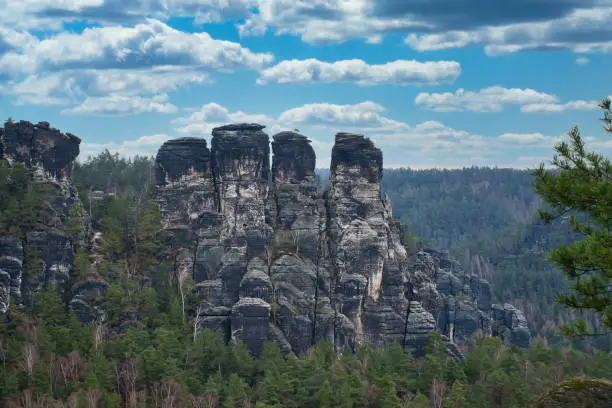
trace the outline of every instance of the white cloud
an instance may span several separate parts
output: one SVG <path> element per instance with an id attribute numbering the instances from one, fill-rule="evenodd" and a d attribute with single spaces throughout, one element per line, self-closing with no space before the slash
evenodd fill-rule
<path id="1" fill-rule="evenodd" d="M 612 7 L 593 7 L 591 8 L 577 8 L 566 15 L 545 21 L 525 22 L 494 26 L 488 26 L 469 31 L 453 30 L 443 30 L 439 33 L 425 34 L 410 33 L 405 40 L 406 44 L 418 51 L 425 51 L 464 47 L 470 45 L 483 45 L 488 55 L 500 55 L 514 53 L 521 51 L 547 49 L 564 49 L 579 53 L 592 52 L 610 52 L 612 48 L 612 31 L 609 27 L 609 23 L 612 19 Z M 603 1 L 607 6 L 611 5 L 609 1 Z"/>
<path id="2" fill-rule="evenodd" d="M 527 145 L 540 145 L 543 143 L 547 146 L 551 146 L 557 139 L 552 138 L 544 135 L 540 133 L 504 133 L 497 138 L 503 143 L 508 143 L 508 147 L 513 146 L 518 146 L 523 147 Z"/>
<path id="3" fill-rule="evenodd" d="M 406 124 L 385 117 L 381 114 L 386 109 L 381 105 L 370 101 L 366 101 L 361 103 L 343 105 L 323 103 L 306 104 L 300 107 L 287 110 L 280 114 L 278 121 L 283 124 L 289 127 L 304 126 L 321 127 L 325 128 L 332 126 L 342 128 L 368 130 L 373 129 L 389 131 L 405 128 Z"/>
<path id="4" fill-rule="evenodd" d="M 569 110 L 592 110 L 598 108 L 598 101 L 589 101 L 577 100 L 575 101 L 570 101 L 566 103 L 542 103 L 528 104 L 521 107 L 521 112 L 532 113 L 554 113 L 563 112 Z"/>
<path id="5" fill-rule="evenodd" d="M 241 68 L 258 70 L 273 60 L 272 54 L 253 52 L 235 42 L 214 39 L 206 32 L 188 33 L 177 30 L 157 20 L 149 19 L 133 27 L 111 26 L 88 28 L 80 33 L 63 32 L 42 40 L 15 36 L 11 43 L 22 43 L 20 47 L 4 47 L 9 50 L 0 56 L 0 74 L 14 76 L 9 84 L 3 87 L 4 93 L 15 96 L 17 104 L 48 105 L 78 105 L 66 111 L 83 114 L 104 111 L 108 114 L 144 111 L 169 112 L 173 108 L 167 104 L 161 105 L 147 100 L 157 95 L 174 91 L 186 85 L 208 82 L 211 71 L 230 72 Z M 138 97 L 122 108 L 121 101 L 127 101 L 127 96 Z M 4 38 L 0 28 L 0 50 Z"/>
<path id="6" fill-rule="evenodd" d="M 127 140 L 120 143 L 113 142 L 103 143 L 82 142 L 80 148 L 80 154 L 78 158 L 79 161 L 85 161 L 90 155 L 94 156 L 108 149 L 113 154 L 117 153 L 124 157 L 133 157 L 137 155 L 142 156 L 151 156 L 156 154 L 160 146 L 166 141 L 173 137 L 163 134 L 156 135 L 144 136 L 134 140 Z"/>
<path id="7" fill-rule="evenodd" d="M 187 69 L 166 67 L 145 70 L 121 70 L 117 69 L 105 70 L 68 70 L 53 73 L 28 76 L 24 80 L 13 85 L 6 92 L 17 97 L 17 103 L 38 105 L 47 104 L 65 105 L 72 103 L 77 103 L 85 97 L 128 96 L 153 95 L 175 91 L 181 87 L 191 84 L 205 83 L 209 80 L 207 74 Z"/>
<path id="8" fill-rule="evenodd" d="M 232 111 L 216 103 L 209 103 L 172 121 L 178 134 L 210 138 L 213 128 L 231 123 L 255 122 L 266 126 L 265 131 L 271 136 L 278 131 L 299 128 L 301 133 L 310 137 L 317 156 L 317 167 L 329 167 L 334 133 L 347 131 L 366 134 L 384 153 L 385 167 L 448 168 L 478 165 L 523 168 L 533 168 L 552 157 L 554 145 L 560 142 L 566 135 L 547 135 L 539 132 L 527 133 L 510 132 L 497 135 L 481 135 L 454 128 L 437 121 L 427 121 L 413 125 L 387 117 L 383 106 L 370 101 L 366 101 L 355 105 L 307 104 L 281 112 L 277 117 L 250 112 Z M 154 154 L 162 143 L 171 138 L 166 135 L 155 135 L 118 143 L 83 143 L 81 158 L 107 149 L 125 156 L 132 156 L 136 154 Z M 586 136 L 588 148 L 612 150 L 612 143 L 608 140 Z"/>
<path id="9" fill-rule="evenodd" d="M 224 21 L 225 20 L 246 17 L 258 3 L 259 0 L 105 0 L 0 0 L 0 22 L 6 26 L 33 28 L 58 29 L 66 22 L 81 21 L 99 22 L 105 24 L 127 24 L 140 21 L 145 17 L 151 17 L 163 20 L 173 17 L 195 17 L 199 23 Z"/>
<path id="10" fill-rule="evenodd" d="M 415 99 L 415 103 L 438 112 L 461 111 L 488 112 L 497 112 L 502 110 L 505 105 L 550 104 L 557 102 L 558 98 L 554 95 L 536 91 L 532 89 L 506 88 L 499 86 L 492 86 L 475 92 L 459 89 L 453 93 L 448 92 L 444 93 L 419 93 Z"/>
<path id="11" fill-rule="evenodd" d="M 184 67 L 208 71 L 214 70 L 229 71 L 239 68 L 258 69 L 274 60 L 270 53 L 255 53 L 235 42 L 214 39 L 206 32 L 188 33 L 177 30 L 158 20 L 149 19 L 144 23 L 131 27 L 116 26 L 88 28 L 79 34 L 64 32 L 39 42 L 18 52 L 7 53 L 0 60 L 0 64 L 18 73 L 22 72 L 31 73 L 59 71 L 67 69 L 138 69 L 169 66 Z"/>
<path id="12" fill-rule="evenodd" d="M 62 114 L 83 115 L 132 115 L 144 113 L 174 113 L 178 110 L 176 106 L 168 102 L 168 95 L 162 94 L 151 98 L 147 98 L 138 96 L 124 96 L 114 95 L 100 98 L 92 97 L 86 98 L 84 102 L 75 107 L 63 110 Z"/>
<path id="13" fill-rule="evenodd" d="M 0 26 L 0 56 L 5 53 L 16 49 L 20 49 L 29 46 L 37 41 L 36 37 L 27 32 L 23 31 L 18 31 L 4 27 Z"/>
<path id="14" fill-rule="evenodd" d="M 204 105 L 199 109 L 193 112 L 188 116 L 175 119 L 172 123 L 179 126 L 175 129 L 180 133 L 196 136 L 206 137 L 210 136 L 213 128 L 232 123 L 258 123 L 266 125 L 271 125 L 275 120 L 265 115 L 257 114 L 249 114 L 241 111 L 231 112 L 226 108 L 216 103 L 209 103 Z"/>
<path id="15" fill-rule="evenodd" d="M 608 25 L 612 11 L 612 3 L 608 0 L 568 0 L 552 2 L 548 0 L 517 0 L 500 5 L 494 2 L 482 2 L 475 5 L 473 0 L 433 0 L 414 2 L 403 2 L 394 0 L 131 0 L 0 0 L 0 26 L 21 28 L 58 29 L 67 21 L 86 21 L 104 24 L 129 24 L 147 17 L 166 20 L 172 17 L 195 17 L 197 22 L 207 23 L 234 20 L 241 35 L 261 35 L 269 31 L 277 35 L 296 35 L 306 42 L 313 44 L 344 42 L 355 38 L 362 39 L 370 44 L 379 44 L 387 34 L 406 34 L 408 44 L 419 50 L 426 50 L 473 45 L 484 45 L 490 54 L 508 53 L 532 49 L 568 49 L 576 51 L 609 51 L 612 46 L 612 33 Z"/>
<path id="16" fill-rule="evenodd" d="M 385 84 L 408 85 L 429 85 L 454 82 L 460 74 L 461 70 L 460 64 L 454 61 L 439 61 L 421 62 L 413 60 L 398 60 L 384 64 L 376 65 L 371 65 L 362 60 L 358 59 L 337 61 L 332 63 L 321 61 L 315 59 L 295 60 L 283 61 L 274 66 L 262 70 L 257 81 L 259 84 L 276 83 L 283 84 L 287 83 L 346 82 L 352 82 L 361 85 L 378 85 Z"/>
<path id="17" fill-rule="evenodd" d="M 580 57 L 575 60 L 575 61 L 577 65 L 585 65 L 589 63 L 591 61 L 587 58 L 583 57 Z"/>

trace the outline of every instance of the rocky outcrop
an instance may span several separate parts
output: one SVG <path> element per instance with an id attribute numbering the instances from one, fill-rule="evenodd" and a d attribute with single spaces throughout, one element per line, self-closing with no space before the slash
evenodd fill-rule
<path id="1" fill-rule="evenodd" d="M 507 344 L 526 346 L 531 338 L 523 313 L 510 305 L 494 305 L 488 282 L 476 273 L 467 273 L 443 251 L 424 250 L 409 258 L 404 246 L 402 228 L 393 216 L 389 200 L 381 197 L 382 153 L 366 136 L 340 132 L 335 138 L 329 184 L 325 192 L 320 192 L 315 179 L 315 154 L 308 138 L 296 132 L 280 132 L 270 141 L 261 124 L 234 124 L 213 129 L 210 149 L 205 139 L 185 138 L 168 141 L 158 151 L 155 167 L 157 194 L 164 226 L 171 239 L 165 251 L 174 261 L 174 274 L 193 278 L 199 303 L 193 314 L 194 327 L 223 330 L 228 340 L 243 341 L 257 355 L 267 339 L 277 342 L 285 353 L 305 353 L 311 345 L 324 340 L 332 340 L 337 350 L 352 350 L 366 342 L 378 348 L 396 341 L 416 356 L 423 353 L 429 332 L 438 330 L 445 336 L 450 354 L 460 358 L 459 346 L 468 343 L 475 333 L 501 336 Z M 11 164 L 22 163 L 35 174 L 36 181 L 51 186 L 49 213 L 44 224 L 19 236 L 0 236 L 0 312 L 6 312 L 12 299 L 18 305 L 30 305 L 37 290 L 53 284 L 82 322 L 89 323 L 105 319 L 97 300 L 106 292 L 107 283 L 98 279 L 70 282 L 75 246 L 80 238 L 63 232 L 68 218 L 80 204 L 77 192 L 70 179 L 72 163 L 78 154 L 80 139 L 70 134 L 64 134 L 45 123 L 7 123 L 0 131 L 0 156 Z M 98 232 L 91 243 L 94 265 L 102 260 L 95 248 L 103 238 Z M 120 329 L 124 330 L 136 321 L 137 315 L 125 318 Z"/>
<path id="2" fill-rule="evenodd" d="M 405 345 L 408 334 L 407 322 L 411 319 L 415 323 L 426 325 L 434 319 L 421 305 L 410 287 L 416 287 L 408 272 L 407 252 L 401 242 L 399 227 L 392 217 L 390 203 L 381 199 L 380 182 L 382 175 L 382 153 L 369 139 L 357 134 L 339 133 L 336 137 L 336 142 L 332 151 L 331 175 L 327 195 L 329 240 L 334 278 L 334 305 L 337 311 L 347 317 L 357 344 L 369 343 L 378 346 L 395 342 Z M 414 337 L 420 328 L 410 335 Z"/>
<path id="3" fill-rule="evenodd" d="M 70 276 L 74 254 L 74 245 L 84 237 L 77 235 L 69 237 L 63 230 L 69 217 L 77 217 L 77 221 L 84 223 L 81 212 L 75 210 L 80 204 L 77 190 L 71 180 L 72 165 L 79 153 L 80 138 L 68 133 L 63 133 L 44 122 L 33 124 L 24 120 L 17 123 L 6 122 L 0 130 L 0 159 L 6 160 L 10 166 L 21 163 L 30 171 L 36 183 L 41 183 L 49 188 L 49 192 L 45 197 L 49 204 L 43 218 L 34 229 L 25 232 L 23 236 L 7 236 L 0 238 L 0 313 L 6 312 L 11 297 L 17 306 L 31 304 L 35 293 L 53 283 L 62 295 L 70 293 L 67 286 Z M 29 268 L 26 272 L 24 266 L 27 262 Z"/>
<path id="4" fill-rule="evenodd" d="M 604 379 L 577 378 L 562 382 L 557 387 L 541 397 L 535 406 L 537 408 L 607 408 L 612 406 L 612 382 L 608 380 Z"/>
<path id="5" fill-rule="evenodd" d="M 531 340 L 531 334 L 524 316 L 522 312 L 509 304 L 500 305 L 492 303 L 492 295 L 489 282 L 475 273 L 467 273 L 460 263 L 449 259 L 448 252 L 427 249 L 421 254 L 432 268 L 437 268 L 436 279 L 436 286 L 442 297 L 442 307 L 438 316 L 438 326 L 443 334 L 447 336 L 455 343 L 462 345 L 470 343 L 475 333 L 484 336 L 501 336 L 505 344 L 512 344 L 526 348 Z"/>
<path id="6" fill-rule="evenodd" d="M 71 298 L 69 302 L 69 310 L 76 315 L 81 322 L 86 324 L 103 321 L 105 317 L 105 314 L 102 308 L 97 304 L 99 300 L 106 292 L 108 285 L 105 281 L 90 279 L 75 284 L 71 289 Z"/>
<path id="7" fill-rule="evenodd" d="M 23 163 L 26 167 L 37 170 L 44 176 L 58 180 L 68 180 L 71 174 L 72 165 L 79 152 L 80 138 L 69 133 L 62 133 L 57 129 L 53 128 L 46 122 L 41 122 L 36 125 L 26 121 L 16 122 L 6 122 L 0 136 L 0 154 L 11 163 Z"/>
<path id="8" fill-rule="evenodd" d="M 527 347 L 531 339 L 531 334 L 525 317 L 522 312 L 510 304 L 493 305 L 492 310 L 492 335 L 502 337 L 505 344 L 513 344 L 522 347 Z"/>
<path id="9" fill-rule="evenodd" d="M 403 231 L 392 215 L 390 201 L 381 197 L 380 182 L 383 169 L 382 152 L 364 135 L 343 133 L 336 134 L 328 189 L 322 194 L 315 183 L 315 154 L 307 137 L 294 132 L 283 132 L 272 137 L 272 164 L 269 160 L 269 140 L 260 124 L 236 124 L 213 129 L 210 151 L 203 139 L 179 139 L 168 142 L 161 147 L 156 160 L 158 195 L 166 228 L 175 234 L 172 245 L 179 273 L 190 274 L 195 281 L 200 303 L 193 318 L 195 326 L 223 330 L 228 339 L 244 341 L 255 355 L 265 340 L 274 340 L 287 352 L 303 353 L 313 344 L 325 339 L 332 340 L 338 350 L 355 348 L 365 343 L 380 347 L 397 341 L 414 354 L 422 354 L 429 332 L 439 330 L 446 337 L 450 354 L 461 357 L 457 346 L 467 342 L 474 333 L 482 331 L 484 335 L 499 334 L 514 344 L 524 345 L 526 338 L 518 311 L 501 313 L 493 306 L 488 282 L 480 277 L 463 274 L 461 267 L 444 253 L 426 250 L 409 259 L 402 241 Z"/>
<path id="10" fill-rule="evenodd" d="M 11 297 L 14 299 L 15 304 L 21 304 L 21 285 L 24 257 L 23 248 L 21 240 L 15 237 L 8 236 L 6 237 L 0 237 L 0 314 L 4 313 L 9 309 Z"/>

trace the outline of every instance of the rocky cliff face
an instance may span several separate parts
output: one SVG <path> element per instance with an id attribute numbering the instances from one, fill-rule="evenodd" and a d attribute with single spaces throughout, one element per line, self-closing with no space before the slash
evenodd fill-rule
<path id="1" fill-rule="evenodd" d="M 50 188 L 48 208 L 44 222 L 36 229 L 26 232 L 24 236 L 8 236 L 0 237 L 0 313 L 5 313 L 12 298 L 17 305 L 30 304 L 35 292 L 53 283 L 61 293 L 69 293 L 68 283 L 74 255 L 73 242 L 63 231 L 63 227 L 73 208 L 80 203 L 77 191 L 70 178 L 73 163 L 79 152 L 80 139 L 69 133 L 65 134 L 43 122 L 37 124 L 21 121 L 17 123 L 7 122 L 0 130 L 0 159 L 4 159 L 11 165 L 21 163 L 33 173 L 34 180 L 38 183 L 43 183 Z M 24 263 L 28 254 L 40 261 L 34 263 L 35 268 L 25 273 Z"/>
<path id="2" fill-rule="evenodd" d="M 458 262 L 449 259 L 447 252 L 442 252 L 431 249 L 427 249 L 419 254 L 424 261 L 435 265 L 438 270 L 436 282 L 438 290 L 442 296 L 442 307 L 438 316 L 438 325 L 442 333 L 449 337 L 454 343 L 466 344 L 475 333 L 487 336 L 501 336 L 505 344 L 514 344 L 521 347 L 527 347 L 531 339 L 531 335 L 526 319 L 521 311 L 508 304 L 500 305 L 492 303 L 492 295 L 489 282 L 476 274 L 468 274 Z"/>
<path id="3" fill-rule="evenodd" d="M 529 342 L 530 335 L 521 312 L 508 305 L 492 305 L 489 284 L 479 277 L 463 275 L 460 265 L 434 250 L 422 251 L 410 260 L 402 242 L 403 230 L 393 217 L 389 200 L 381 198 L 380 187 L 383 166 L 382 153 L 364 135 L 337 133 L 333 150 L 330 183 L 324 194 L 315 185 L 315 155 L 308 139 L 297 133 L 283 132 L 274 136 L 271 144 L 273 156 L 270 166 L 270 143 L 263 126 L 255 124 L 237 124 L 214 129 L 210 150 L 203 139 L 179 139 L 167 142 L 160 148 L 156 162 L 158 197 L 166 227 L 173 235 L 172 247 L 177 272 L 193 276 L 200 302 L 194 317 L 195 326 L 224 330 L 228 339 L 244 341 L 253 353 L 258 354 L 265 340 L 275 340 L 285 352 L 303 353 L 311 345 L 324 339 L 332 340 L 338 350 L 353 349 L 364 342 L 378 347 L 396 341 L 415 354 L 422 354 L 428 333 L 437 329 L 447 337 L 450 353 L 459 354 L 456 345 L 468 342 L 473 334 L 501 335 L 506 342 L 524 346 Z"/>

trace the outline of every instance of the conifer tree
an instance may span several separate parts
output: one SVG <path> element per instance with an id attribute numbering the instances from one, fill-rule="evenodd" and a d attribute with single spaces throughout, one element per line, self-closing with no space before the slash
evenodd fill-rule
<path id="1" fill-rule="evenodd" d="M 561 246 L 550 252 L 549 258 L 561 268 L 571 283 L 571 293 L 558 293 L 557 301 L 565 307 L 581 311 L 594 312 L 599 318 L 604 331 L 612 330 L 612 164 L 608 158 L 601 154 L 587 151 L 585 144 L 578 127 L 573 127 L 568 134 L 570 140 L 561 142 L 554 148 L 556 152 L 552 161 L 555 171 L 548 171 L 543 163 L 535 173 L 534 189 L 543 199 L 549 208 L 539 211 L 539 217 L 549 224 L 556 219 L 567 219 L 572 230 L 583 239 Z M 600 334 L 597 327 L 588 327 L 585 319 L 578 319 L 565 327 L 565 334 L 576 336 Z M 603 122 L 605 131 L 612 134 L 612 112 L 610 99 L 606 98 L 599 104 L 604 112 Z"/>

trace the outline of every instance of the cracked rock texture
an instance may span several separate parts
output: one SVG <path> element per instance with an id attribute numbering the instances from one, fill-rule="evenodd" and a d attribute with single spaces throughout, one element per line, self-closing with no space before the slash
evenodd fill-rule
<path id="1" fill-rule="evenodd" d="M 525 346 L 529 343 L 530 333 L 522 313 L 510 305 L 493 305 L 489 283 L 480 277 L 463 273 L 463 269 L 444 252 L 424 250 L 409 258 L 402 241 L 404 231 L 393 217 L 389 200 L 381 197 L 380 183 L 383 169 L 382 152 L 361 134 L 337 133 L 334 144 L 329 186 L 325 192 L 319 191 L 315 181 L 315 153 L 306 137 L 294 132 L 280 132 L 270 140 L 260 124 L 235 124 L 213 129 L 210 150 L 204 139 L 186 138 L 168 141 L 160 148 L 156 162 L 158 197 L 166 229 L 173 234 L 172 249 L 176 254 L 178 272 L 192 276 L 200 302 L 193 318 L 197 327 L 223 330 L 227 339 L 244 341 L 253 354 L 258 354 L 265 340 L 274 340 L 287 353 L 303 353 L 312 345 L 324 339 L 333 341 L 337 350 L 352 350 L 365 343 L 378 347 L 397 341 L 408 351 L 418 355 L 423 353 L 429 332 L 438 330 L 445 336 L 450 354 L 461 357 L 458 346 L 468 343 L 475 334 L 502 336 L 505 342 Z"/>
<path id="2" fill-rule="evenodd" d="M 524 315 L 510 304 L 494 305 L 489 283 L 476 274 L 469 274 L 445 252 L 426 249 L 410 257 L 403 246 L 403 230 L 393 216 L 389 200 L 381 197 L 382 153 L 369 139 L 359 134 L 337 133 L 333 149 L 329 186 L 321 192 L 316 183 L 315 170 L 316 156 L 308 138 L 295 132 L 280 132 L 270 140 L 260 124 L 226 125 L 213 129 L 210 148 L 205 139 L 183 138 L 167 141 L 158 151 L 155 166 L 157 194 L 164 225 L 171 238 L 166 253 L 173 255 L 175 273 L 192 276 L 199 303 L 193 314 L 195 327 L 221 330 L 229 341 L 243 341 L 254 354 L 258 354 L 266 340 L 276 341 L 286 354 L 300 354 L 322 339 L 332 341 L 338 351 L 353 350 L 363 343 L 379 347 L 396 342 L 415 355 L 423 354 L 429 331 L 440 331 L 448 343 L 449 354 L 462 358 L 458 347 L 470 342 L 475 334 L 501 336 L 506 343 L 526 347 L 531 337 Z M 106 292 L 106 282 L 91 279 L 69 285 L 76 244 L 63 231 L 68 214 L 80 201 L 71 177 L 72 165 L 79 152 L 80 138 L 53 128 L 46 122 L 35 124 L 21 121 L 0 127 L 0 156 L 11 164 L 22 163 L 33 172 L 36 181 L 51 187 L 48 223 L 21 236 L 0 236 L 0 313 L 5 313 L 12 300 L 17 306 L 30 305 L 36 292 L 53 283 L 80 321 L 87 323 L 101 320 L 105 317 L 96 300 Z M 34 254 L 41 260 L 26 272 L 27 254 Z M 124 329 L 135 319 L 127 316 Z"/>
<path id="3" fill-rule="evenodd" d="M 53 128 L 46 122 L 35 124 L 25 121 L 15 122 L 6 122 L 0 130 L 0 158 L 6 160 L 11 166 L 20 162 L 33 173 L 35 182 L 44 184 L 50 188 L 50 203 L 46 216 L 45 224 L 27 232 L 24 237 L 0 237 L 0 313 L 6 312 L 11 300 L 18 306 L 31 304 L 35 293 L 51 284 L 55 285 L 60 294 L 69 295 L 70 291 L 67 286 L 73 262 L 75 245 L 63 231 L 63 227 L 74 206 L 80 203 L 76 188 L 71 180 L 72 165 L 79 153 L 80 138 L 69 133 L 63 133 Z M 30 253 L 40 259 L 34 270 L 24 271 L 25 253 Z"/>

